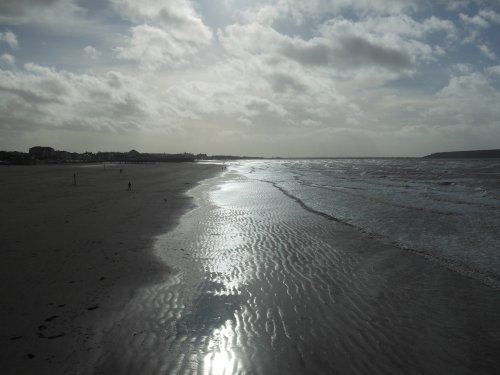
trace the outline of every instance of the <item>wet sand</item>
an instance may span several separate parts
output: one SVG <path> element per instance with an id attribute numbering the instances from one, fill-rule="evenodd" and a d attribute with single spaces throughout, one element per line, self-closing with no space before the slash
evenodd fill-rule
<path id="1" fill-rule="evenodd" d="M 167 279 L 141 288 L 108 329 L 101 357 L 96 362 L 96 374 L 336 374 L 349 375 L 496 374 L 500 365 L 500 303 L 497 290 L 455 272 L 416 254 L 380 241 L 370 235 L 307 210 L 271 184 L 227 172 L 224 178 L 212 180 L 190 191 L 196 198 L 197 208 L 183 215 L 178 226 L 155 241 L 155 253 L 173 268 Z"/>
<path id="2" fill-rule="evenodd" d="M 214 173 L 208 166 L 166 166 L 165 177 L 159 177 L 162 166 L 126 166 L 123 176 L 116 170 L 81 170 L 81 186 L 72 187 L 72 171 L 63 168 L 47 180 L 27 169 L 16 169 L 13 180 L 2 168 L 3 215 L 16 209 L 23 214 L 10 222 L 2 216 L 1 240 L 10 245 L 3 250 L 2 277 L 2 329 L 3 349 L 1 361 L 7 373 L 36 374 L 316 374 L 430 374 L 495 374 L 500 366 L 500 301 L 497 290 L 431 261 L 305 208 L 272 184 L 228 171 L 224 177 L 212 179 L 189 191 L 194 201 L 180 194 L 197 179 Z M 134 189 L 129 193 L 125 188 L 130 179 Z M 163 234 L 178 219 L 175 229 Z M 195 202 L 196 208 L 180 215 Z"/>
<path id="3" fill-rule="evenodd" d="M 149 165 L 61 166 L 0 167 L 0 247 L 1 251 L 0 274 L 1 307 L 0 354 L 1 372 L 7 374 L 78 374 L 93 373 L 93 361 L 101 355 L 103 334 L 116 316 L 134 295 L 136 288 L 152 283 L 170 272 L 168 266 L 156 258 L 150 250 L 155 236 L 173 227 L 183 212 L 192 206 L 192 200 L 183 193 L 201 180 L 217 174 L 218 168 L 214 166 L 186 163 Z M 129 180 L 132 185 L 132 191 L 126 191 Z M 75 187 L 73 176 L 75 172 L 77 183 Z"/>

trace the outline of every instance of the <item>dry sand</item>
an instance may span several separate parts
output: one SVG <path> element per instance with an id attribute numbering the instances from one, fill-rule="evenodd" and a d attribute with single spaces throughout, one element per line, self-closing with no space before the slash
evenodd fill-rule
<path id="1" fill-rule="evenodd" d="M 85 166 L 6 166 L 0 168 L 0 252 L 1 327 L 0 331 L 1 349 L 0 360 L 2 374 L 75 374 L 92 373 L 93 360 L 99 355 L 104 328 L 132 297 L 135 289 L 152 282 L 169 271 L 168 266 L 156 259 L 150 251 L 155 235 L 163 233 L 173 226 L 182 213 L 193 204 L 184 192 L 201 180 L 217 174 L 217 166 L 187 163 L 169 164 Z M 77 185 L 73 186 L 73 173 L 76 173 Z M 126 191 L 129 180 L 132 184 L 132 191 Z"/>

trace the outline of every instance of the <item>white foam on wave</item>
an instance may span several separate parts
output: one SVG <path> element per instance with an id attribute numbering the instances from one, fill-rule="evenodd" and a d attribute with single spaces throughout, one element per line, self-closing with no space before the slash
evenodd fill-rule
<path id="1" fill-rule="evenodd" d="M 325 160 L 259 161 L 251 163 L 252 173 L 248 172 L 248 165 L 242 163 L 237 168 L 242 174 L 270 183 L 311 211 L 356 227 L 365 232 L 384 238 L 386 242 L 394 243 L 401 247 L 421 254 L 459 272 L 477 278 L 491 286 L 500 287 L 500 258 L 496 255 L 500 238 L 500 202 L 491 196 L 500 191 L 496 178 L 500 165 L 485 161 L 433 162 L 412 159 L 354 160 Z M 486 195 L 478 186 L 488 186 L 489 191 Z"/>

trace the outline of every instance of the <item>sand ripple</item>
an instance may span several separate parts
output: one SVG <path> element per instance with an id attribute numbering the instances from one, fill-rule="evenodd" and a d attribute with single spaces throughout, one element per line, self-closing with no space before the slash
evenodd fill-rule
<path id="1" fill-rule="evenodd" d="M 143 374 L 426 374 L 443 373 L 466 374 L 488 373 L 500 364 L 496 354 L 500 339 L 498 321 L 488 299 L 494 296 L 494 291 L 419 257 L 380 243 L 354 228 L 305 209 L 300 201 L 292 199 L 268 183 L 237 178 L 225 182 L 217 189 L 197 188 L 194 192 L 201 206 L 185 216 L 176 230 L 159 239 L 157 245 L 158 255 L 177 270 L 161 282 L 138 291 L 108 331 L 103 353 L 97 365 L 96 373 Z"/>

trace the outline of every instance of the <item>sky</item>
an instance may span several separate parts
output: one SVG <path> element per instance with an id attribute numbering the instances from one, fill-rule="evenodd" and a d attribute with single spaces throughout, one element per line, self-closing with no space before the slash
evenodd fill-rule
<path id="1" fill-rule="evenodd" d="M 0 149 L 23 151 L 37 145 L 78 152 L 89 151 L 191 152 L 195 153 L 293 157 L 322 156 L 423 156 L 432 152 L 500 148 L 500 0 L 276 0 L 270 1 L 226 0 L 0 0 Z"/>

